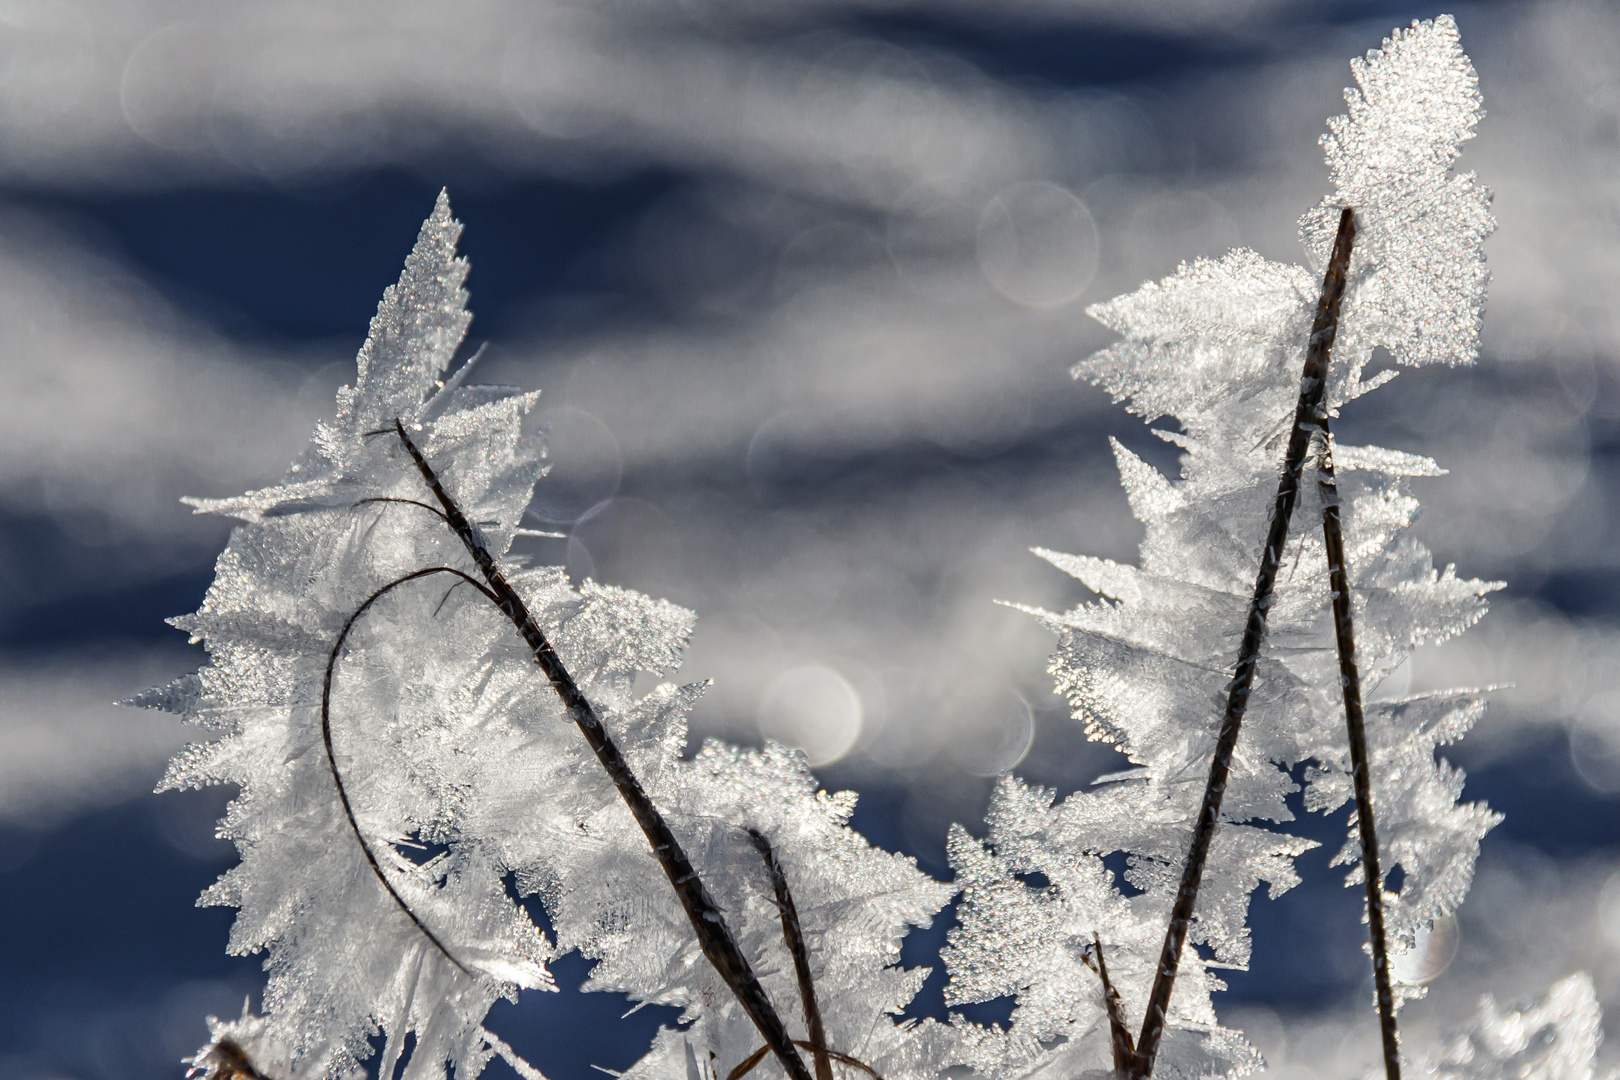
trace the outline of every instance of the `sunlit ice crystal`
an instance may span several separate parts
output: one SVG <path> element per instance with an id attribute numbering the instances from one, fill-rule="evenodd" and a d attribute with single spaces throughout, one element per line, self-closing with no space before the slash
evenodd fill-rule
<path id="1" fill-rule="evenodd" d="M 1334 191 L 1300 223 L 1311 266 L 1282 265 L 1245 249 L 1184 264 L 1172 275 L 1088 310 L 1121 338 L 1074 369 L 1146 420 L 1171 419 L 1153 431 L 1180 449 L 1180 475 L 1167 476 L 1116 441 L 1113 446 L 1129 504 L 1145 531 L 1137 565 L 1039 550 L 1099 597 L 1064 613 L 1034 611 L 1059 637 L 1051 672 L 1090 737 L 1114 743 L 1136 767 L 1129 775 L 1054 802 L 1054 794 L 1007 779 L 996 793 L 984 842 L 955 834 L 951 860 L 968 883 L 947 958 L 955 1001 L 1017 996 L 1010 1032 L 983 1054 L 983 1068 L 1012 1076 L 1058 1053 L 1075 1068 L 1108 1069 L 1112 1051 L 1094 959 L 1099 946 L 1133 1025 L 1142 1017 L 1197 813 L 1293 420 L 1321 276 L 1344 206 L 1354 206 L 1357 232 L 1325 396 L 1329 413 L 1393 379 L 1393 371 L 1363 378 L 1376 347 L 1402 365 L 1472 361 L 1486 285 L 1482 244 L 1492 230 L 1487 191 L 1452 167 L 1481 114 L 1477 82 L 1449 16 L 1404 29 L 1352 66 L 1356 84 L 1323 140 Z M 1339 488 L 1362 683 L 1374 692 L 1366 710 L 1373 793 L 1385 873 L 1400 867 L 1402 889 L 1384 894 L 1393 947 L 1409 946 L 1419 931 L 1456 909 L 1469 887 L 1480 839 L 1500 818 L 1478 803 L 1460 803 L 1463 776 L 1434 753 L 1469 730 L 1483 707 L 1478 690 L 1382 701 L 1374 689 L 1421 645 L 1444 642 L 1477 622 L 1495 585 L 1439 569 L 1409 531 L 1418 508 L 1407 480 L 1442 472 L 1426 458 L 1375 447 L 1341 447 Z M 1317 488 L 1308 476 L 1267 616 L 1266 636 L 1174 994 L 1156 1076 L 1245 1072 L 1258 1060 L 1239 1036 L 1218 1026 L 1210 998 L 1220 967 L 1247 965 L 1249 896 L 1262 880 L 1273 897 L 1298 882 L 1292 860 L 1313 845 L 1285 833 L 1295 769 L 1303 764 L 1306 808 L 1336 811 L 1353 795 Z M 1336 861 L 1360 867 L 1353 815 L 1349 839 Z M 1124 855 L 1123 882 L 1103 864 Z"/>

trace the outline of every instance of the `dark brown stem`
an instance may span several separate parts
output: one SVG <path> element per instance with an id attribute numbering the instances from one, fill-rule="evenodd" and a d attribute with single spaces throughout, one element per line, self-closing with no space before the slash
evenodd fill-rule
<path id="1" fill-rule="evenodd" d="M 670 828 L 648 796 L 594 710 L 469 521 L 443 487 L 432 468 L 396 418 L 394 430 L 442 508 L 446 520 L 481 571 L 497 605 L 519 631 L 562 702 L 643 831 L 685 911 L 705 957 L 730 988 L 792 1080 L 813 1080 L 781 1019 L 726 924 L 718 904 L 711 897 Z"/>
<path id="2" fill-rule="evenodd" d="M 850 1055 L 827 1049 L 804 1040 L 794 1040 L 794 1045 L 818 1053 L 824 1053 L 831 1059 L 861 1070 L 876 1080 L 883 1080 L 882 1076 L 865 1063 Z M 727 1076 L 727 1080 L 740 1080 L 755 1068 L 763 1058 L 768 1049 L 762 1046 L 741 1062 Z"/>
<path id="3" fill-rule="evenodd" d="M 1309 445 L 1325 418 L 1323 400 L 1331 350 L 1335 338 L 1356 228 L 1352 208 L 1342 210 L 1335 246 L 1327 267 L 1308 343 L 1295 415 L 1236 664 L 1202 802 L 1169 923 L 1134 1060 L 1133 1077 L 1150 1077 L 1165 1027 L 1170 999 L 1216 826 L 1232 760 L 1266 632 L 1268 614 Z"/>
<path id="4" fill-rule="evenodd" d="M 378 601 L 394 589 L 406 583 L 437 574 L 451 574 L 471 584 L 492 601 L 499 603 L 492 591 L 462 571 L 448 567 L 433 567 L 412 572 L 386 584 L 370 595 L 347 619 L 330 652 L 323 680 L 321 703 L 321 726 L 326 759 L 346 819 L 372 871 L 388 894 L 422 934 L 448 961 L 465 974 L 472 975 L 422 921 L 399 894 L 384 872 L 369 842 L 361 830 L 354 813 L 344 780 L 336 762 L 331 719 L 331 698 L 336 666 L 347 637 L 360 618 Z"/>
<path id="5" fill-rule="evenodd" d="M 194 1065 L 188 1070 L 187 1077 L 193 1077 L 199 1073 L 211 1080 L 269 1080 L 255 1068 L 245 1051 L 231 1039 L 220 1039 L 207 1047 L 197 1055 Z"/>
<path id="6" fill-rule="evenodd" d="M 417 500 L 393 497 L 369 497 L 357 501 L 354 505 L 358 506 L 370 504 L 399 504 L 415 506 L 426 510 L 443 520 L 448 524 L 448 520 L 441 510 L 426 503 Z"/>
<path id="7" fill-rule="evenodd" d="M 1110 1027 L 1116 1077 L 1123 1078 L 1127 1076 L 1134 1057 L 1133 1040 L 1123 1014 L 1121 999 L 1108 974 L 1102 946 L 1098 935 L 1094 932 L 1095 961 L 1089 956 L 1082 953 L 1082 960 L 1098 975 L 1103 987 L 1105 1007 Z"/>
<path id="8" fill-rule="evenodd" d="M 1342 531 L 1340 502 L 1335 477 L 1328 420 L 1323 417 L 1319 460 L 1318 483 L 1323 505 L 1323 530 L 1330 581 L 1340 675 L 1349 742 L 1364 875 L 1386 1080 L 1401 1080 L 1398 1034 L 1390 975 L 1382 895 L 1382 879 L 1372 801 L 1370 774 L 1359 673 L 1356 659 L 1352 606 Z"/>
<path id="9" fill-rule="evenodd" d="M 740 1080 L 753 1070 L 764 1058 L 769 1051 L 769 1046 L 761 1046 L 744 1059 L 727 1074 L 726 1080 Z"/>
<path id="10" fill-rule="evenodd" d="M 783 868 L 773 848 L 762 832 L 751 827 L 748 832 L 767 867 L 780 915 L 784 938 L 795 968 L 810 1043 L 813 1047 L 816 1080 L 833 1080 L 823 1020 L 817 1001 L 805 943 L 799 918 Z"/>

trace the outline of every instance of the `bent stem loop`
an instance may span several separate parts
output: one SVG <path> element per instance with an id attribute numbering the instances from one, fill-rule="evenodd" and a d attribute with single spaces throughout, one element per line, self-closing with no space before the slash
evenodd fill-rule
<path id="1" fill-rule="evenodd" d="M 724 980 L 792 1080 L 813 1080 L 781 1019 L 726 924 L 724 917 L 666 822 L 648 796 L 591 705 L 467 518 L 443 487 L 429 463 L 409 437 L 402 422 L 395 420 L 393 429 L 442 508 L 446 523 L 462 542 L 486 580 L 489 594 L 531 648 L 536 660 L 642 830 L 685 911 L 705 957 Z"/>
<path id="2" fill-rule="evenodd" d="M 1267 615 L 1300 486 L 1304 463 L 1311 440 L 1327 419 L 1323 403 L 1331 349 L 1335 339 L 1356 229 L 1353 209 L 1343 208 L 1333 251 L 1327 267 L 1306 351 L 1298 401 L 1278 487 L 1226 705 L 1182 878 L 1177 892 L 1133 1062 L 1132 1076 L 1140 1080 L 1150 1076 L 1167 1021 L 1168 1007 L 1215 831 L 1235 749 L 1267 628 Z"/>
<path id="3" fill-rule="evenodd" d="M 1323 506 L 1323 527 L 1352 770 L 1367 906 L 1386 1080 L 1400 1080 L 1400 1053 L 1384 920 L 1382 878 L 1374 817 L 1360 678 L 1356 659 L 1352 606 L 1341 522 L 1341 509 L 1334 469 L 1328 417 L 1321 417 L 1321 447 L 1318 460 L 1318 484 Z"/>
<path id="4" fill-rule="evenodd" d="M 335 757 L 331 718 L 331 698 L 336 666 L 347 638 L 359 619 L 380 599 L 401 585 L 436 574 L 451 574 L 474 586 L 494 603 L 497 599 L 490 590 L 464 572 L 450 567 L 433 567 L 415 571 L 394 580 L 375 591 L 348 617 L 330 652 L 323 680 L 321 700 L 321 728 L 326 759 L 346 820 L 361 848 L 372 871 L 388 894 L 426 939 L 453 965 L 464 974 L 472 975 L 424 923 L 400 895 L 383 870 L 369 842 L 363 833 L 355 816 L 348 791 Z"/>

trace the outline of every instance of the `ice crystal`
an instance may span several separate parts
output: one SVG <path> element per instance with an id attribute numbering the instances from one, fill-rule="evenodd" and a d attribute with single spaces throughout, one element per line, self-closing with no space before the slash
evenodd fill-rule
<path id="1" fill-rule="evenodd" d="M 1186 808 L 1159 798 L 1153 784 L 1121 780 L 1109 791 L 1120 799 L 1070 797 L 1054 807 L 1054 793 L 1009 777 L 1001 779 L 992 798 L 985 843 L 954 828 L 948 850 L 963 890 L 960 919 L 945 954 L 951 978 L 946 997 L 951 1005 L 1017 995 L 1008 1036 L 973 1031 L 977 1045 L 964 1061 L 988 1076 L 1018 1074 L 1062 1036 L 1059 1073 L 1111 1072 L 1112 1053 L 1100 977 L 1085 959 L 1098 942 L 1129 1021 L 1142 1016 L 1184 853 Z M 1266 879 L 1275 894 L 1297 882 L 1289 857 L 1311 845 L 1259 829 L 1237 826 L 1218 833 L 1217 856 L 1234 868 L 1208 909 L 1221 912 L 1206 925 L 1205 938 L 1229 964 L 1248 956 L 1242 913 L 1248 892 Z M 1189 966 L 1177 988 L 1180 1025 L 1168 1039 L 1155 1074 L 1164 1078 L 1252 1070 L 1260 1060 L 1237 1033 L 1218 1027 L 1208 996 L 1225 985 L 1204 966 Z M 1101 855 L 1118 849 L 1132 852 L 1127 878 L 1138 894 L 1126 897 Z"/>
<path id="2" fill-rule="evenodd" d="M 947 955 L 955 1000 L 975 1001 L 1010 993 L 1019 997 L 1000 1072 L 1037 1059 L 1039 1046 L 1066 1035 L 1066 1053 L 1093 1068 L 1108 1060 L 1100 981 L 1081 964 L 1096 934 L 1119 992 L 1140 1018 L 1203 788 L 1293 416 L 1320 275 L 1242 250 L 1183 266 L 1172 276 L 1089 310 L 1123 339 L 1075 368 L 1144 418 L 1173 417 L 1180 430 L 1153 432 L 1182 449 L 1180 478 L 1170 479 L 1116 441 L 1113 446 L 1130 507 L 1145 528 L 1138 568 L 1084 556 L 1037 552 L 1102 597 L 1064 614 L 1037 612 L 1060 636 L 1051 671 L 1091 737 L 1115 743 L 1138 768 L 1127 777 L 1051 804 L 1051 793 L 1003 781 L 984 844 L 953 836 L 952 860 L 966 881 L 962 919 Z M 1491 229 L 1486 192 L 1450 168 L 1480 113 L 1474 74 L 1447 16 L 1398 33 L 1353 67 L 1358 86 L 1323 140 L 1337 192 L 1301 221 L 1305 246 L 1323 262 L 1342 206 L 1354 205 L 1359 229 L 1326 396 L 1332 411 L 1393 377 L 1362 378 L 1377 346 L 1403 364 L 1471 362 L 1476 348 L 1485 277 L 1480 244 Z M 1343 447 L 1340 486 L 1372 761 L 1373 800 L 1387 872 L 1400 865 L 1405 883 L 1386 897 L 1392 936 L 1399 945 L 1459 903 L 1469 884 L 1480 838 L 1498 819 L 1480 804 L 1458 805 L 1463 775 L 1434 757 L 1435 747 L 1462 736 L 1482 708 L 1474 691 L 1380 701 L 1375 688 L 1422 644 L 1444 641 L 1480 619 L 1490 584 L 1439 571 L 1408 531 L 1417 508 L 1405 478 L 1440 472 L 1432 461 L 1387 449 Z M 1254 1060 L 1238 1038 L 1213 1026 L 1211 968 L 1247 964 L 1247 897 L 1262 879 L 1276 895 L 1296 882 L 1291 860 L 1311 845 L 1262 824 L 1288 822 L 1293 770 L 1304 764 L 1307 808 L 1336 810 L 1352 795 L 1319 504 L 1307 496 L 1299 507 L 1268 616 L 1268 631 L 1189 940 L 1171 1005 L 1171 1035 L 1155 1073 L 1244 1071 Z M 1125 854 L 1128 900 L 1101 859 Z M 1352 818 L 1352 835 L 1339 861 L 1359 861 Z"/>
<path id="3" fill-rule="evenodd" d="M 268 953 L 263 1013 L 220 1026 L 199 1067 L 218 1065 L 221 1040 L 251 1055 L 269 1080 L 349 1076 L 371 1052 L 369 1039 L 385 1035 L 378 1074 L 414 1080 L 475 1076 L 495 1054 L 533 1072 L 481 1024 L 494 1000 L 549 985 L 548 960 L 576 947 L 597 961 L 592 986 L 686 1007 L 690 1028 L 665 1032 L 637 1074 L 686 1076 L 685 1053 L 728 1070 L 753 1051 L 758 1035 L 700 952 L 693 930 L 639 829 L 512 624 L 485 596 L 467 549 L 438 510 L 394 428 L 403 425 L 505 573 L 710 886 L 781 1013 L 797 1031 L 797 993 L 762 863 L 744 829 L 767 835 L 786 867 L 810 941 L 831 1046 L 897 1078 L 924 1074 L 923 1031 L 893 1021 L 927 973 L 896 967 L 906 928 L 926 924 L 950 894 L 906 859 L 872 849 L 846 825 L 854 796 L 819 793 L 801 755 L 774 747 L 754 754 L 713 746 L 684 762 L 685 718 L 702 687 L 662 684 L 638 698 L 634 680 L 677 667 L 693 615 L 667 602 L 589 581 L 574 589 L 560 567 L 527 568 L 509 550 L 544 464 L 540 440 L 522 425 L 538 395 L 460 383 L 467 366 L 446 377 L 469 321 L 456 224 L 442 195 L 395 285 L 385 293 L 358 361 L 358 376 L 280 484 L 236 498 L 196 502 L 199 511 L 239 518 L 200 611 L 173 621 L 209 651 L 202 670 L 131 702 L 178 713 L 215 734 L 175 758 L 162 786 L 240 785 L 219 833 L 235 841 L 241 858 L 201 899 L 238 908 L 230 950 Z M 540 893 L 558 938 L 549 942 L 516 901 Z"/>
<path id="4" fill-rule="evenodd" d="M 937 1024 L 902 1024 L 894 1018 L 916 994 L 929 969 L 899 969 L 900 942 L 910 926 L 927 926 L 953 891 L 918 871 L 912 859 L 874 849 L 845 824 L 855 805 L 855 794 L 819 792 L 800 752 L 769 744 L 764 751 L 746 751 L 709 741 L 693 760 L 670 767 L 650 790 L 724 909 L 729 924 L 796 1038 L 805 1037 L 799 995 L 765 864 L 746 830 L 763 833 L 783 863 L 805 936 L 830 1049 L 855 1058 L 889 1079 L 932 1077 Z M 562 897 L 552 908 L 560 948 L 574 947 L 602 962 L 592 971 L 592 987 L 624 991 L 639 999 L 684 1006 L 692 1027 L 662 1030 L 651 1052 L 626 1075 L 686 1080 L 690 1060 L 723 1076 L 761 1045 L 759 1035 L 701 956 L 683 914 L 653 864 L 637 851 L 646 844 L 621 806 L 607 800 L 585 824 L 596 843 L 553 865 L 546 893 Z M 781 1076 L 776 1062 L 766 1059 L 754 1074 Z"/>
<path id="5" fill-rule="evenodd" d="M 1596 1075 L 1596 1051 L 1602 1039 L 1600 1006 L 1590 977 L 1583 973 L 1565 978 L 1548 989 L 1538 1000 L 1503 1011 L 1488 994 L 1482 999 L 1473 1024 L 1445 1040 L 1440 1049 L 1424 1059 L 1418 1075 L 1436 1080 L 1592 1080 Z"/>
<path id="6" fill-rule="evenodd" d="M 479 594 L 449 574 L 434 574 L 391 589 L 358 619 L 337 653 L 333 643 L 370 597 L 414 571 L 466 562 L 456 538 L 419 504 L 421 487 L 392 439 L 373 434 L 396 418 L 416 428 L 429 451 L 450 460 L 445 480 L 500 551 L 509 544 L 542 465 L 539 443 L 519 430 L 534 396 L 454 387 L 441 382 L 466 328 L 465 262 L 454 255 L 459 228 L 442 196 L 395 285 L 385 293 L 361 354 L 357 382 L 339 392 L 335 419 L 322 423 L 280 484 L 236 498 L 196 503 L 198 510 L 240 518 L 199 612 L 172 621 L 206 646 L 210 660 L 198 673 L 135 703 L 166 708 L 218 733 L 175 758 L 162 785 L 167 789 L 230 782 L 242 787 L 219 831 L 236 842 L 242 860 L 205 893 L 202 902 L 239 908 L 229 947 L 236 953 L 267 951 L 266 1037 L 284 1046 L 299 1075 L 339 1075 L 370 1053 L 367 1040 L 380 1029 L 387 1036 L 382 1065 L 390 1075 L 410 1032 L 416 1036 L 407 1076 L 475 1075 L 490 1055 L 479 1025 L 494 999 L 548 984 L 549 945 L 508 896 L 502 879 L 516 863 L 503 831 L 483 829 L 484 803 L 475 795 L 504 748 L 523 743 L 523 726 L 550 720 L 549 702 L 534 691 L 525 656 Z M 323 730 L 322 700 L 329 659 L 332 666 L 329 727 Z"/>

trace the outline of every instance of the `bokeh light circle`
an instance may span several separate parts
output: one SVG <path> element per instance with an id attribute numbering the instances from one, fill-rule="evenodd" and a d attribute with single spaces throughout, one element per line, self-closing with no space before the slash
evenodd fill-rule
<path id="1" fill-rule="evenodd" d="M 779 675 L 768 685 L 762 697 L 757 724 L 763 737 L 804 750 L 812 767 L 829 764 L 845 756 L 858 740 L 862 729 L 863 711 L 859 695 L 844 677 L 830 667 L 814 664 L 794 668 Z"/>
<path id="2" fill-rule="evenodd" d="M 986 278 L 1002 294 L 1019 305 L 1040 309 L 1059 307 L 1081 296 L 1096 272 L 1099 253 L 1098 229 L 1086 205 L 1070 191 L 1050 182 L 1021 182 L 1002 189 L 983 206 L 976 233 L 978 261 Z"/>

